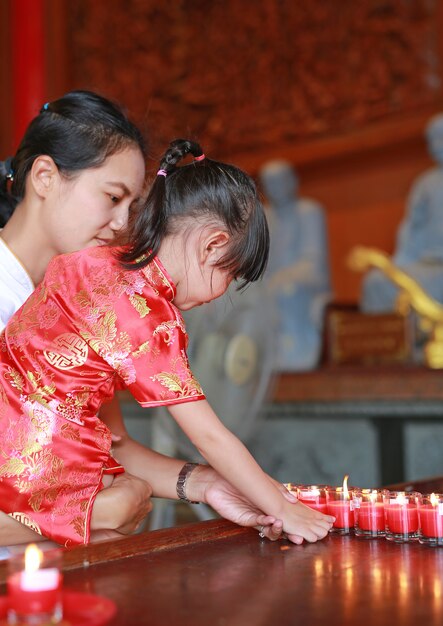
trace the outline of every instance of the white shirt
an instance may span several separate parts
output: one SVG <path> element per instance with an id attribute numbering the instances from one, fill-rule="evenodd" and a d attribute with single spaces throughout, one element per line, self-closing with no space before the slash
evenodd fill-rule
<path id="1" fill-rule="evenodd" d="M 34 290 L 35 286 L 25 269 L 0 236 L 0 333 L 10 318 L 20 307 Z"/>

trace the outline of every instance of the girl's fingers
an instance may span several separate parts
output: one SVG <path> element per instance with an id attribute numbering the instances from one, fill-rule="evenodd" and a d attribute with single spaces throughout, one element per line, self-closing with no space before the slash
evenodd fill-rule
<path id="1" fill-rule="evenodd" d="M 288 534 L 290 535 L 287 535 L 288 540 L 295 544 L 300 545 L 302 544 L 304 540 L 302 536 L 293 534 Z"/>

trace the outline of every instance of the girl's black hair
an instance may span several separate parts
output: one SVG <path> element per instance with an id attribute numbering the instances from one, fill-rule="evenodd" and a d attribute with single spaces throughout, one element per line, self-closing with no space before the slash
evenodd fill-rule
<path id="1" fill-rule="evenodd" d="M 41 155 L 47 155 L 51 157 L 62 174 L 68 177 L 81 170 L 100 166 L 106 158 L 131 145 L 137 146 L 145 157 L 145 144 L 141 133 L 118 105 L 99 95 L 90 91 L 77 90 L 68 93 L 59 99 L 45 104 L 38 115 L 30 123 L 14 157 L 0 163 L 0 197 L 1 207 L 8 201 L 12 207 L 24 197 L 27 176 L 35 159 Z M 12 180 L 10 194 L 7 189 L 8 179 Z"/>
<path id="2" fill-rule="evenodd" d="M 129 245 L 119 253 L 120 262 L 126 269 L 138 269 L 148 264 L 158 252 L 163 239 L 174 231 L 186 219 L 188 223 L 192 220 L 216 221 L 225 227 L 230 236 L 230 244 L 227 252 L 217 263 L 218 267 L 228 270 L 237 279 L 241 280 L 240 288 L 260 278 L 266 269 L 269 252 L 269 235 L 267 221 L 253 180 L 237 167 L 205 158 L 199 144 L 190 140 L 178 139 L 171 143 L 160 163 L 160 169 L 143 206 L 129 225 L 128 237 Z M 188 154 L 201 159 L 177 168 L 178 163 Z"/>

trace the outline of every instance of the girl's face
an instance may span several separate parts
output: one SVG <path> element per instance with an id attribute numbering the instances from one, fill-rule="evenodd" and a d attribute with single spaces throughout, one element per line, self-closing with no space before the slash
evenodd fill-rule
<path id="1" fill-rule="evenodd" d="M 142 192 L 145 174 L 145 166 L 142 154 L 137 147 L 129 147 L 108 157 L 101 166 L 84 170 L 73 179 L 67 179 L 59 174 L 46 204 L 42 217 L 42 226 L 45 230 L 49 245 L 56 254 L 71 252 L 85 248 L 110 243 L 118 232 L 126 226 L 130 208 L 138 199 Z"/>
<path id="2" fill-rule="evenodd" d="M 216 267 L 201 272 L 197 269 L 188 273 L 187 280 L 177 285 L 177 291 L 174 303 L 180 310 L 185 311 L 210 302 L 218 298 L 224 294 L 232 281 L 232 277 L 227 272 Z"/>

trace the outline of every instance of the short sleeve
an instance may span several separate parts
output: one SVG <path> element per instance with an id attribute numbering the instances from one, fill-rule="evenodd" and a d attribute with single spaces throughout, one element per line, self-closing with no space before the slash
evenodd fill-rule
<path id="1" fill-rule="evenodd" d="M 151 407 L 200 400 L 205 398 L 199 383 L 195 378 L 190 368 L 186 352 L 187 337 L 182 320 L 174 317 L 167 319 L 161 319 L 154 313 L 152 321 L 156 318 L 154 326 L 149 334 L 142 332 L 137 341 L 137 347 L 132 353 L 133 380 L 127 386 L 134 397 L 143 407 Z"/>

